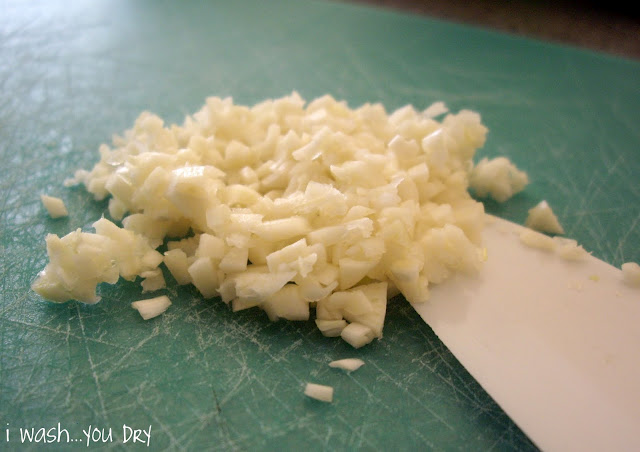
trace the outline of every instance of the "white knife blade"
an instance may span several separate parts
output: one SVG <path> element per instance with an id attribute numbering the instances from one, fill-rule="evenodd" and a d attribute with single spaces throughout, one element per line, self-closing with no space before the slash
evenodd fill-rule
<path id="1" fill-rule="evenodd" d="M 491 216 L 483 235 L 489 258 L 477 276 L 459 275 L 433 288 L 429 302 L 413 306 L 463 365 L 537 446 L 546 451 L 623 451 L 640 450 L 640 289 L 623 282 L 622 271 L 592 256 L 577 262 L 564 260 L 553 252 L 528 247 L 519 242 L 521 226 Z"/>

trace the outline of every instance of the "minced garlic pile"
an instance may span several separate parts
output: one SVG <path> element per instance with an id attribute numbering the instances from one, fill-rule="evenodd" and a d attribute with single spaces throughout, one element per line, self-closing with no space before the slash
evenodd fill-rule
<path id="1" fill-rule="evenodd" d="M 476 113 L 464 110 L 450 115 L 440 102 L 421 112 L 408 105 L 388 114 L 381 104 L 366 104 L 354 110 L 326 95 L 307 104 L 296 94 L 250 106 L 235 105 L 231 99 L 209 98 L 203 108 L 179 125 L 165 126 L 161 118 L 143 112 L 129 131 L 100 148 L 100 160 L 91 171 L 79 170 L 69 184 L 81 183 L 99 200 L 109 197 L 109 214 L 113 222 L 103 217 L 94 224 L 95 234 L 78 230 L 64 237 L 47 236 L 49 263 L 33 284 L 33 289 L 49 300 L 62 302 L 73 299 L 88 303 L 97 303 L 96 286 L 102 282 L 115 283 L 120 277 L 130 280 L 140 278 L 144 292 L 162 290 L 166 285 L 160 266 L 164 264 L 178 284 L 194 284 L 205 298 L 219 297 L 235 311 L 255 307 L 263 309 L 271 319 L 308 320 L 313 312 L 318 327 L 326 336 L 340 336 L 356 348 L 381 337 L 388 298 L 400 292 L 412 303 L 427 301 L 430 283 L 440 283 L 456 272 L 478 271 L 486 254 L 480 243 L 485 209 L 467 193 L 475 150 L 484 144 L 487 131 Z M 167 252 L 157 251 L 165 243 Z"/>

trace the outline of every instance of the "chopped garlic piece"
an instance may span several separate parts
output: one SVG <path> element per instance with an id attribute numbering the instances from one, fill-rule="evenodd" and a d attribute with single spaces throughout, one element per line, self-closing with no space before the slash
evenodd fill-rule
<path id="1" fill-rule="evenodd" d="M 141 283 L 143 293 L 155 291 L 166 287 L 166 283 L 161 269 L 159 268 L 140 273 L 140 276 L 144 279 Z"/>
<path id="2" fill-rule="evenodd" d="M 539 231 L 554 234 L 564 234 L 564 230 L 557 217 L 552 210 L 547 201 L 544 200 L 528 211 L 528 216 L 526 220 L 525 225 L 530 228 Z"/>
<path id="3" fill-rule="evenodd" d="M 640 286 L 640 264 L 633 262 L 629 262 L 622 264 L 621 268 L 623 273 L 623 280 L 628 284 L 636 286 Z"/>
<path id="4" fill-rule="evenodd" d="M 329 386 L 311 383 L 307 383 L 304 392 L 305 395 L 311 398 L 324 402 L 332 403 L 334 391 L 333 387 Z"/>
<path id="5" fill-rule="evenodd" d="M 148 320 L 152 318 L 156 317 L 164 313 L 168 309 L 171 304 L 170 300 L 167 296 L 163 295 L 155 298 L 140 300 L 131 303 L 132 308 L 136 309 L 140 314 L 144 320 Z"/>
<path id="6" fill-rule="evenodd" d="M 423 115 L 428 118 L 436 117 L 446 113 L 449 111 L 444 102 L 435 102 L 423 111 Z"/>
<path id="7" fill-rule="evenodd" d="M 346 327 L 342 330 L 341 335 L 342 339 L 344 340 L 355 348 L 359 348 L 371 342 L 375 338 L 375 333 L 367 326 L 356 322 L 352 322 Z"/>
<path id="8" fill-rule="evenodd" d="M 471 172 L 469 181 L 471 188 L 475 191 L 477 195 L 483 198 L 489 196 L 499 202 L 504 202 L 524 189 L 529 182 L 527 174 L 516 167 L 510 160 L 505 157 L 498 157 L 491 160 L 484 158 L 477 163 Z"/>
<path id="9" fill-rule="evenodd" d="M 576 240 L 567 238 L 557 237 L 557 236 L 553 238 L 557 245 L 556 252 L 561 258 L 572 261 L 577 261 L 586 258 L 589 254 L 582 246 L 578 245 Z"/>
<path id="10" fill-rule="evenodd" d="M 41 201 L 51 217 L 55 219 L 68 216 L 68 212 L 63 200 L 59 198 L 46 195 L 41 195 Z"/>
<path id="11" fill-rule="evenodd" d="M 365 364 L 363 360 L 355 358 L 350 358 L 346 359 L 336 360 L 329 363 L 329 366 L 333 368 L 337 368 L 345 370 L 350 372 L 358 369 Z"/>
<path id="12" fill-rule="evenodd" d="M 317 319 L 315 320 L 317 328 L 321 331 L 324 336 L 329 337 L 339 337 L 346 326 L 348 325 L 346 321 L 342 319 L 336 320 L 327 320 Z"/>
<path id="13" fill-rule="evenodd" d="M 519 236 L 521 242 L 530 247 L 539 249 L 547 251 L 553 251 L 556 247 L 556 242 L 550 237 L 538 232 L 534 231 L 530 229 L 526 229 L 521 232 Z"/>
<path id="14" fill-rule="evenodd" d="M 65 302 L 72 299 L 87 303 L 96 303 L 100 299 L 96 294 L 96 288 L 99 283 L 106 282 L 114 285 L 120 276 L 130 280 L 149 271 L 156 269 L 162 260 L 162 255 L 150 247 L 146 239 L 142 236 L 121 228 L 103 218 L 94 223 L 95 234 L 82 232 L 78 229 L 61 238 L 54 234 L 49 234 L 46 239 L 47 249 L 50 261 L 32 284 L 32 289 L 46 299 L 57 302 Z"/>

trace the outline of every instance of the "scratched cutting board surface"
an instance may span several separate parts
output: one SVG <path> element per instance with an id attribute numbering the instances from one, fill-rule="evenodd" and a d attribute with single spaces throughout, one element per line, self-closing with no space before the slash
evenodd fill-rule
<path id="1" fill-rule="evenodd" d="M 271 323 L 259 309 L 233 314 L 218 300 L 203 301 L 194 289 L 170 287 L 167 292 L 175 303 L 165 315 L 145 323 L 128 305 L 140 296 L 140 288 L 131 282 L 99 288 L 104 300 L 96 305 L 43 303 L 28 287 L 46 261 L 44 237 L 48 232 L 63 235 L 77 228 L 87 229 L 106 209 L 81 189 L 64 188 L 61 182 L 79 168 L 89 168 L 96 162 L 98 146 L 129 127 L 142 110 L 154 111 L 170 123 L 198 110 L 208 95 L 232 96 L 237 103 L 250 104 L 296 90 L 308 100 L 329 93 L 354 107 L 366 102 L 382 102 L 389 111 L 409 103 L 421 109 L 441 99 L 454 111 L 465 107 L 480 112 L 490 131 L 486 146 L 476 156 L 506 155 L 530 174 L 531 186 L 506 204 L 486 203 L 488 212 L 522 223 L 528 209 L 544 198 L 552 205 L 568 233 L 596 256 L 616 266 L 628 261 L 640 261 L 640 63 L 397 13 L 321 1 L 189 2 L 116 1 L 46 2 L 7 1 L 0 8 L 0 444 L 21 450 L 19 429 L 60 426 L 81 442 L 48 444 L 52 448 L 87 448 L 83 431 L 90 426 L 112 431 L 111 442 L 91 445 L 116 449 L 124 444 L 123 425 L 151 430 L 150 448 L 202 450 L 416 450 L 532 450 L 536 448 L 472 378 L 402 298 L 390 302 L 384 338 L 356 351 L 340 340 L 323 338 L 312 323 Z M 71 214 L 63 220 L 49 220 L 38 200 L 41 192 L 62 197 Z M 335 403 L 322 405 L 301 394 L 306 381 L 335 386 Z M 366 365 L 350 375 L 328 367 L 328 361 L 346 357 L 362 357 Z"/>

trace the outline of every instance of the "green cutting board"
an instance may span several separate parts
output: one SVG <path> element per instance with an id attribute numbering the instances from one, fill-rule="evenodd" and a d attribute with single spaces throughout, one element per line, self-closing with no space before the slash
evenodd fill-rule
<path id="1" fill-rule="evenodd" d="M 175 303 L 164 316 L 145 322 L 128 304 L 141 296 L 139 286 L 130 282 L 99 288 L 104 301 L 92 306 L 76 303 L 48 304 L 29 290 L 31 281 L 46 262 L 44 236 L 49 233 L 65 234 L 77 228 L 89 229 L 106 208 L 81 189 L 64 188 L 61 183 L 78 168 L 89 168 L 98 160 L 97 147 L 130 126 L 141 111 L 150 109 L 172 123 L 199 109 L 208 95 L 233 96 L 236 103 L 249 104 L 297 91 L 308 100 L 329 93 L 354 107 L 366 102 L 382 102 L 389 111 L 409 103 L 421 109 L 441 99 L 454 111 L 466 107 L 480 112 L 491 133 L 480 156 L 506 155 L 530 174 L 531 186 L 504 205 L 486 203 L 488 212 L 522 223 L 529 207 L 546 198 L 568 232 L 596 256 L 615 265 L 640 260 L 640 63 L 407 15 L 323 1 L 158 2 L 117 0 L 24 2 L 8 0 L 0 8 L 0 450 L 86 450 L 86 432 L 91 425 L 92 448 L 128 448 L 133 444 L 128 427 L 149 430 L 152 450 L 531 450 L 535 447 L 470 376 L 403 298 L 391 302 L 383 339 L 356 351 L 340 340 L 321 337 L 312 322 L 271 324 L 259 309 L 233 314 L 220 300 L 202 300 L 194 289 L 172 286 L 166 291 Z M 63 198 L 71 213 L 67 219 L 50 220 L 38 200 L 42 192 Z M 335 386 L 335 403 L 325 405 L 302 396 L 306 381 Z M 47 448 L 21 442 L 20 428 L 53 428 Z M 351 375 L 328 367 L 329 360 L 360 356 L 366 365 Z"/>

